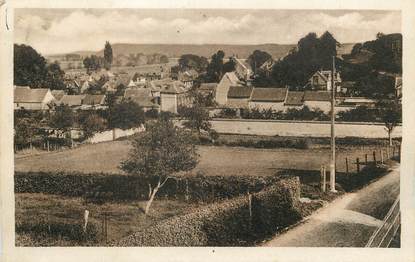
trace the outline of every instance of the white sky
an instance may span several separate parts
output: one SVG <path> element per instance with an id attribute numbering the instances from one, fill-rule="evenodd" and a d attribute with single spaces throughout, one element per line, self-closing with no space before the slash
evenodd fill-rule
<path id="1" fill-rule="evenodd" d="M 15 9 L 15 42 L 29 44 L 43 54 L 53 54 L 84 50 L 92 50 L 97 51 L 103 48 L 105 41 L 113 43 L 121 43 L 202 44 L 206 43 L 225 44 L 261 44 L 266 43 L 293 44 L 309 32 L 315 32 L 319 34 L 327 30 L 331 32 L 338 41 L 343 43 L 360 42 L 374 39 L 377 32 L 390 33 L 401 32 L 401 13 L 397 11 L 363 11 L 347 10 L 343 11 L 313 10 L 215 10 L 199 9 L 195 10 L 183 9 Z"/>

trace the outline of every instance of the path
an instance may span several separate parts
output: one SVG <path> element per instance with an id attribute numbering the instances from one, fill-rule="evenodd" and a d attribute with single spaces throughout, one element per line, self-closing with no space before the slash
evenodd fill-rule
<path id="1" fill-rule="evenodd" d="M 301 247 L 364 247 L 372 234 L 380 224 L 399 193 L 399 165 L 395 164 L 388 172 L 388 174 L 364 188 L 354 193 L 350 193 L 334 201 L 311 216 L 304 222 L 282 234 L 263 244 L 263 246 L 282 246 L 286 247 L 290 246 Z"/>

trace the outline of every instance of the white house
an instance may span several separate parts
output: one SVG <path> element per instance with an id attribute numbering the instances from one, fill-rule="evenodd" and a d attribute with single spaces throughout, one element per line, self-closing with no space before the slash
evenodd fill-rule
<path id="1" fill-rule="evenodd" d="M 40 88 L 36 89 L 32 89 L 28 87 L 14 87 L 14 110 L 20 109 L 35 110 L 46 110 L 50 108 L 49 106 L 51 102 L 55 101 L 55 99 L 50 90 L 51 89 Z"/>
<path id="2" fill-rule="evenodd" d="M 229 72 L 224 74 L 222 78 L 218 84 L 216 88 L 215 101 L 220 105 L 226 105 L 227 103 L 228 93 L 231 86 L 242 86 L 243 82 L 240 81 L 235 72 Z"/>
<path id="3" fill-rule="evenodd" d="M 182 106 L 187 106 L 191 104 L 191 98 L 188 90 L 181 81 L 175 81 L 165 86 L 164 85 L 160 92 L 160 110 L 174 113 L 178 113 L 178 108 Z"/>
<path id="4" fill-rule="evenodd" d="M 321 70 L 316 72 L 309 78 L 307 85 L 310 85 L 312 90 L 321 91 L 330 91 L 332 87 L 332 72 L 328 70 L 324 71 L 325 70 Z M 341 80 L 340 73 L 336 72 L 335 76 L 335 80 L 336 86 L 337 87 L 336 91 L 339 92 L 341 91 Z"/>

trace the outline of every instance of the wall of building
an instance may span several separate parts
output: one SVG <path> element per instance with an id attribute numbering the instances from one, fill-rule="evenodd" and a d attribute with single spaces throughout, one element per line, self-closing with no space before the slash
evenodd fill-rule
<path id="1" fill-rule="evenodd" d="M 241 108 L 248 108 L 249 104 L 249 99 L 247 98 L 242 99 L 238 98 L 228 98 L 227 101 L 227 105 L 228 107 Z"/>
<path id="2" fill-rule="evenodd" d="M 249 107 L 252 109 L 256 108 L 260 110 L 267 110 L 269 109 L 277 111 L 282 111 L 286 110 L 286 107 L 284 106 L 284 102 L 258 102 L 250 101 L 249 103 Z"/>
<path id="3" fill-rule="evenodd" d="M 42 103 L 14 103 L 14 108 L 15 110 L 19 109 L 24 108 L 27 110 L 42 110 L 43 106 Z"/>
<path id="4" fill-rule="evenodd" d="M 220 133 L 253 135 L 280 136 L 318 137 L 330 137 L 330 122 L 326 121 L 295 121 L 273 120 L 256 120 L 234 119 L 215 119 L 211 121 L 213 129 Z M 338 122 L 335 127 L 336 137 L 352 137 L 375 138 L 387 138 L 388 135 L 383 124 L 381 123 L 356 123 Z M 402 137 L 402 127 L 398 126 L 394 130 L 392 134 L 393 137 Z"/>
<path id="5" fill-rule="evenodd" d="M 219 83 L 216 90 L 215 98 L 216 102 L 220 105 L 226 105 L 227 101 L 227 95 L 231 84 L 230 80 L 226 77 L 223 77 Z"/>
<path id="6" fill-rule="evenodd" d="M 305 101 L 304 104 L 304 106 L 308 106 L 310 109 L 317 108 L 325 112 L 326 113 L 330 112 L 331 108 L 331 102 L 329 101 Z"/>
<path id="7" fill-rule="evenodd" d="M 161 97 L 161 103 L 160 107 L 161 111 L 165 111 L 175 113 L 177 113 L 177 99 L 176 94 L 173 94 L 161 93 L 160 99 Z"/>

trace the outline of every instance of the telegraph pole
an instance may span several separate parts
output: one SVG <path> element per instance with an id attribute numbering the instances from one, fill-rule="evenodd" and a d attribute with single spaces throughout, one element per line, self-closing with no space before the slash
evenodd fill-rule
<path id="1" fill-rule="evenodd" d="M 335 105 L 335 96 L 336 92 L 335 79 L 336 72 L 335 71 L 335 56 L 333 56 L 332 67 L 331 88 L 332 86 L 331 103 L 331 146 L 330 177 L 330 191 L 333 192 L 337 192 L 335 188 L 335 175 L 336 177 L 335 170 L 336 165 L 335 144 L 335 113 L 334 109 Z"/>

